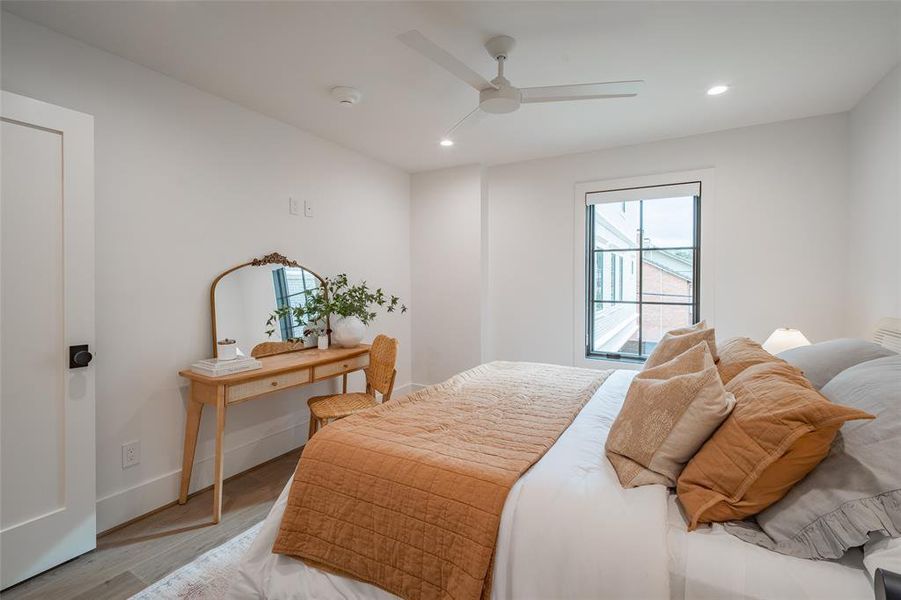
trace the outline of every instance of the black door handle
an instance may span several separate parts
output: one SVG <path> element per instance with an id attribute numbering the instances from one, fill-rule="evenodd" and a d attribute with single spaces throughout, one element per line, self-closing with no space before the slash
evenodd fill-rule
<path id="1" fill-rule="evenodd" d="M 70 369 L 87 367 L 94 356 L 88 351 L 88 345 L 76 345 L 74 346 L 70 346 L 69 351 L 69 367 Z"/>

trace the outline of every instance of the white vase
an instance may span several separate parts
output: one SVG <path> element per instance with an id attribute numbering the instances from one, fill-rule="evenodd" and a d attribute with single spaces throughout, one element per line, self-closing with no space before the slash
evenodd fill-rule
<path id="1" fill-rule="evenodd" d="M 338 318 L 332 327 L 332 336 L 336 344 L 342 347 L 353 347 L 358 345 L 362 340 L 366 331 L 366 327 L 358 317 L 354 316 Z"/>
<path id="2" fill-rule="evenodd" d="M 322 335 L 318 337 L 318 341 L 317 345 L 318 349 L 323 350 L 328 349 L 329 345 L 329 339 L 327 335 Z"/>

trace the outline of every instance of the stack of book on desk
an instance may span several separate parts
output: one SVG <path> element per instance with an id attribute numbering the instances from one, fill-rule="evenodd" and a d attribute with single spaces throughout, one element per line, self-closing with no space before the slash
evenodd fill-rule
<path id="1" fill-rule="evenodd" d="M 216 377 L 261 368 L 262 364 L 260 361 L 248 356 L 238 356 L 237 358 L 229 360 L 221 360 L 216 358 L 200 360 L 192 365 L 191 370 L 200 374 L 212 377 Z"/>

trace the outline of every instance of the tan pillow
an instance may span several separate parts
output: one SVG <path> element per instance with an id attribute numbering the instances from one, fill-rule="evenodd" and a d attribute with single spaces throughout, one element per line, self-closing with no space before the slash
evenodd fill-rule
<path id="1" fill-rule="evenodd" d="M 798 369 L 783 362 L 769 362 L 747 368 L 724 388 L 735 395 L 736 405 L 731 414 L 684 468 L 677 482 L 677 494 L 693 530 L 700 523 L 740 520 L 758 513 L 780 499 L 827 455 L 835 435 L 845 421 L 875 418 L 866 412 L 832 403 L 814 390 Z"/>
<path id="2" fill-rule="evenodd" d="M 714 329 L 706 327 L 706 321 L 701 321 L 690 327 L 672 330 L 666 333 L 654 349 L 646 361 L 643 369 L 649 369 L 669 361 L 701 342 L 705 342 L 715 363 L 718 358 Z"/>
<path id="3" fill-rule="evenodd" d="M 724 385 L 729 383 L 733 378 L 751 366 L 768 362 L 784 363 L 784 361 L 764 350 L 760 344 L 746 337 L 739 337 L 729 339 L 719 345 L 719 354 L 718 369 Z"/>
<path id="4" fill-rule="evenodd" d="M 658 483 L 673 487 L 684 466 L 729 414 L 734 404 L 734 396 L 725 392 L 706 342 L 702 341 L 670 361 L 656 367 L 644 370 L 635 376 L 627 394 L 623 408 L 612 426 L 606 444 L 606 453 L 624 488 Z"/>

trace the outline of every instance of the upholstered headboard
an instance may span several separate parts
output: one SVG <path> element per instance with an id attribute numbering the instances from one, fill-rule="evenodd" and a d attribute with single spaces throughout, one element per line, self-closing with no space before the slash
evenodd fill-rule
<path id="1" fill-rule="evenodd" d="M 883 318 L 878 322 L 873 336 L 873 340 L 884 347 L 897 352 L 901 353 L 901 319 L 897 318 Z"/>

